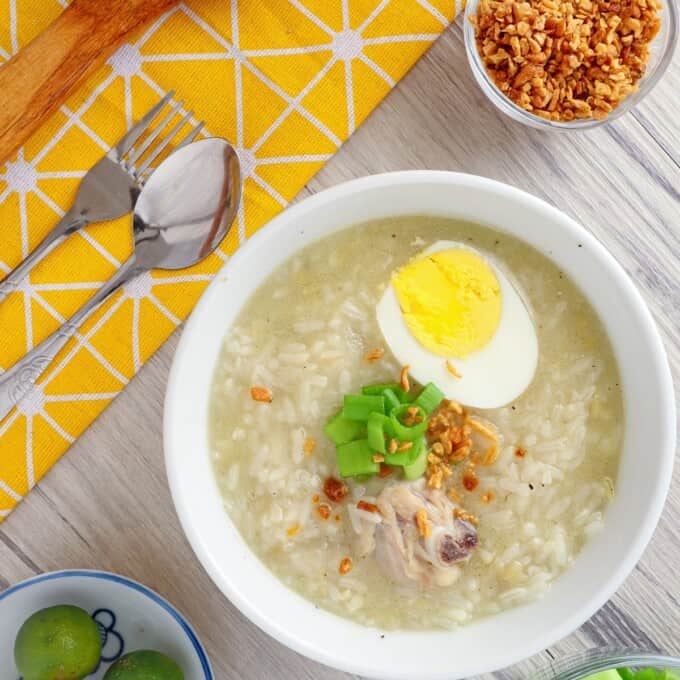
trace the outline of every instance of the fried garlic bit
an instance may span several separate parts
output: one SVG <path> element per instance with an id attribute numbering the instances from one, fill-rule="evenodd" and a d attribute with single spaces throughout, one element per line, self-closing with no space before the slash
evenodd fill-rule
<path id="1" fill-rule="evenodd" d="M 338 570 L 341 575 L 344 575 L 350 572 L 353 566 L 352 558 L 348 557 L 344 557 L 340 562 Z"/>
<path id="2" fill-rule="evenodd" d="M 250 388 L 250 395 L 253 400 L 258 402 L 267 403 L 271 403 L 273 399 L 272 392 L 268 388 L 259 386 L 255 386 Z"/>
<path id="3" fill-rule="evenodd" d="M 452 375 L 457 378 L 461 378 L 463 376 L 457 370 L 450 360 L 446 360 L 445 365 L 446 368 L 448 372 Z"/>
<path id="4" fill-rule="evenodd" d="M 400 385 L 404 391 L 409 392 L 410 390 L 410 384 L 408 374 L 410 367 L 409 365 L 405 365 L 401 370 L 400 377 Z"/>
<path id="5" fill-rule="evenodd" d="M 374 348 L 365 355 L 365 360 L 369 363 L 373 363 L 379 361 L 383 356 L 386 351 L 382 348 Z"/>

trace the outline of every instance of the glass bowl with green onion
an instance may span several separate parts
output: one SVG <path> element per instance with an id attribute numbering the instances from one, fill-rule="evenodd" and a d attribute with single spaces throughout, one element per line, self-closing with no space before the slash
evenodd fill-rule
<path id="1" fill-rule="evenodd" d="M 628 650 L 622 651 L 606 649 L 604 650 L 593 650 L 554 661 L 550 665 L 531 680 L 680 680 L 680 658 L 639 650 Z"/>

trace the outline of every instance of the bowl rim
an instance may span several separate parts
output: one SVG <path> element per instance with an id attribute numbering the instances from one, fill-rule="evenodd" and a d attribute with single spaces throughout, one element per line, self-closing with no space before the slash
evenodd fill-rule
<path id="1" fill-rule="evenodd" d="M 412 170 L 378 174 L 347 181 L 313 195 L 292 206 L 269 222 L 230 258 L 204 293 L 185 328 L 174 357 L 167 385 L 163 431 L 167 475 L 174 504 L 184 531 L 197 557 L 216 585 L 243 614 L 271 636 L 296 651 L 329 666 L 371 677 L 381 677 L 387 673 L 396 678 L 410 678 L 414 676 L 395 668 L 378 667 L 368 659 L 350 659 L 331 647 L 321 649 L 289 631 L 276 612 L 260 610 L 231 581 L 226 569 L 214 560 L 211 551 L 191 513 L 191 501 L 183 484 L 180 468 L 182 450 L 175 443 L 175 431 L 182 426 L 181 395 L 184 366 L 191 351 L 194 335 L 200 334 L 201 319 L 220 296 L 219 285 L 221 279 L 228 277 L 230 269 L 249 257 L 249 253 L 268 240 L 275 241 L 300 215 L 314 211 L 339 198 L 351 199 L 354 194 L 391 185 L 408 186 L 433 183 L 445 188 L 452 185 L 483 189 L 506 197 L 545 216 L 552 223 L 559 225 L 573 241 L 581 243 L 594 251 L 601 265 L 623 290 L 627 301 L 640 316 L 642 331 L 653 350 L 650 360 L 662 378 L 658 385 L 658 393 L 665 410 L 660 416 L 660 439 L 663 443 L 663 466 L 659 466 L 653 499 L 648 503 L 643 528 L 630 542 L 625 561 L 602 582 L 592 597 L 564 616 L 559 623 L 527 643 L 521 650 L 510 650 L 502 656 L 502 664 L 476 669 L 465 668 L 466 674 L 481 673 L 512 665 L 550 646 L 576 629 L 599 609 L 617 590 L 638 562 L 658 523 L 670 485 L 675 451 L 675 412 L 672 379 L 664 347 L 651 314 L 641 295 L 621 266 L 596 237 L 564 213 L 545 201 L 512 186 L 493 180 L 469 174 L 431 170 Z M 451 668 L 419 673 L 420 678 L 452 678 Z M 275 575 L 268 572 L 280 590 L 288 588 Z M 321 609 L 324 616 L 347 622 L 344 618 Z M 401 632 L 405 635 L 438 635 L 434 632 Z M 253 557 L 259 558 L 247 547 Z"/>
<path id="2" fill-rule="evenodd" d="M 607 670 L 628 666 L 649 666 L 675 670 L 680 669 L 680 658 L 667 655 L 661 652 L 634 648 L 623 649 L 611 646 L 600 647 L 574 653 L 555 659 L 539 671 L 531 680 L 585 680 L 595 674 Z"/>
<path id="3" fill-rule="evenodd" d="M 167 612 L 178 624 L 191 643 L 204 673 L 204 680 L 214 680 L 212 668 L 206 652 L 196 632 L 188 621 L 168 600 L 138 581 L 112 572 L 90 569 L 65 569 L 36 575 L 12 585 L 0 592 L 0 602 L 19 592 L 44 582 L 73 578 L 87 578 L 112 582 L 142 594 L 154 604 Z"/>
<path id="4" fill-rule="evenodd" d="M 677 0 L 663 0 L 661 11 L 666 11 L 665 19 L 668 25 L 668 41 L 653 74 L 645 73 L 639 81 L 637 90 L 631 93 L 610 113 L 604 119 L 589 118 L 566 121 L 555 121 L 542 118 L 522 108 L 505 95 L 492 80 L 485 68 L 476 45 L 476 31 L 470 20 L 476 10 L 480 0 L 467 0 L 463 14 L 463 29 L 465 49 L 469 65 L 475 80 L 488 99 L 502 112 L 514 120 L 535 129 L 550 130 L 561 132 L 590 129 L 611 123 L 637 106 L 647 97 L 663 77 L 671 62 L 676 49 L 680 33 L 680 11 L 677 5 Z"/>

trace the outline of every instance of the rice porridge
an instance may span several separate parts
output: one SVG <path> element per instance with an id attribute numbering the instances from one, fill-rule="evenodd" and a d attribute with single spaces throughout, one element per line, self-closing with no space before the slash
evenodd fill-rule
<path id="1" fill-rule="evenodd" d="M 247 303 L 226 336 L 213 383 L 210 410 L 211 445 L 215 471 L 228 514 L 262 562 L 286 584 L 318 606 L 367 625 L 388 629 L 451 628 L 540 597 L 577 556 L 584 543 L 603 526 L 603 514 L 614 490 L 623 430 L 623 406 L 616 363 L 604 328 L 581 292 L 552 262 L 522 241 L 479 225 L 442 218 L 414 217 L 374 222 L 346 229 L 307 246 L 274 272 Z M 503 406 L 492 406 L 504 389 L 518 394 Z M 383 305 L 387 289 L 394 289 L 393 317 Z M 437 242 L 440 249 L 425 262 L 423 251 Z M 438 328 L 455 317 L 460 328 Z M 536 338 L 536 360 L 532 363 L 531 336 Z"/>

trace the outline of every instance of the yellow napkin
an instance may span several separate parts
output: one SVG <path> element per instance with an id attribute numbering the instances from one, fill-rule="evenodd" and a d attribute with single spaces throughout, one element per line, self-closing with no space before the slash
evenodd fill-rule
<path id="1" fill-rule="evenodd" d="M 129 40 L 61 109 L 0 172 L 0 276 L 16 265 L 43 237 L 72 203 L 80 178 L 117 139 L 167 91 L 174 89 L 199 120 L 206 120 L 208 135 L 226 137 L 238 147 L 246 177 L 243 210 L 221 250 L 192 270 L 147 275 L 130 285 L 90 318 L 49 369 L 35 390 L 0 425 L 0 522 L 129 381 L 190 311 L 214 274 L 233 251 L 288 203 L 440 34 L 457 13 L 455 0 L 189 0 Z M 0 368 L 5 370 L 79 308 L 128 256 L 132 244 L 128 218 L 94 226 L 72 237 L 35 269 L 26 285 L 0 305 Z M 0 0 L 0 63 L 25 44 L 62 11 L 64 0 Z"/>

